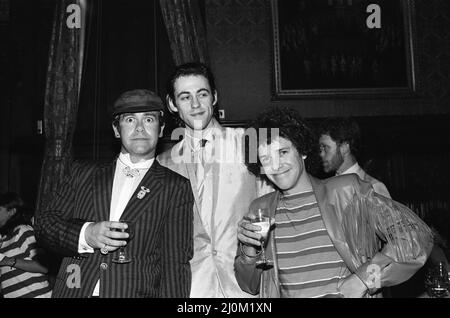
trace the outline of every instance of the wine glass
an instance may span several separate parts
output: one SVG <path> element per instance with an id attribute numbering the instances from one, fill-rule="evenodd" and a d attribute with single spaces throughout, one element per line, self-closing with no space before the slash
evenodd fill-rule
<path id="1" fill-rule="evenodd" d="M 126 253 L 124 245 L 118 249 L 118 253 L 116 254 L 112 260 L 112 262 L 121 264 L 130 263 L 132 260 L 130 256 Z M 127 220 L 121 220 L 118 222 L 125 223 L 128 225 L 127 229 L 123 229 L 115 228 L 113 230 L 121 232 L 127 232 L 130 236 L 126 239 L 127 243 L 131 240 L 133 235 L 134 235 L 133 222 L 131 222 Z"/>
<path id="2" fill-rule="evenodd" d="M 443 262 L 438 262 L 437 265 L 431 266 L 428 270 L 426 274 L 425 280 L 425 284 L 427 291 L 428 295 L 433 298 L 440 298 L 444 297 L 448 295 L 449 281 L 448 275 Z"/>
<path id="3" fill-rule="evenodd" d="M 270 217 L 267 209 L 263 209 L 259 208 L 256 212 L 253 219 L 250 220 L 253 225 L 258 225 L 262 229 L 256 232 L 261 234 L 261 254 L 259 259 L 257 260 L 256 265 L 263 267 L 268 267 L 272 266 L 273 262 L 272 260 L 267 259 L 265 251 L 265 246 L 267 243 L 268 236 L 270 228 Z"/>

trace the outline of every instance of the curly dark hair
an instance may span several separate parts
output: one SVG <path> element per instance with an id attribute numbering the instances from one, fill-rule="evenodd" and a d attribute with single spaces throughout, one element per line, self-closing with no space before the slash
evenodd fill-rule
<path id="1" fill-rule="evenodd" d="M 300 155 L 306 155 L 308 159 L 305 159 L 306 169 L 309 173 L 311 168 L 314 171 L 317 164 L 317 160 L 314 155 L 317 154 L 317 145 L 314 132 L 296 110 L 288 107 L 274 107 L 266 110 L 262 113 L 258 115 L 256 119 L 250 123 L 248 129 L 255 129 L 259 145 L 260 138 L 265 136 L 260 136 L 261 132 L 260 129 L 265 127 L 267 134 L 267 141 L 270 145 L 271 139 L 271 128 L 278 128 L 278 132 L 279 136 L 291 141 Z M 258 158 L 256 163 L 250 159 L 251 155 L 250 151 L 255 151 L 255 149 L 250 149 L 250 147 L 246 147 L 246 164 L 249 171 L 256 176 L 261 176 L 261 163 Z"/>
<path id="2" fill-rule="evenodd" d="M 360 154 L 361 150 L 361 135 L 359 126 L 355 120 L 350 117 L 333 117 L 325 120 L 319 125 L 318 134 L 319 136 L 323 135 L 327 135 L 331 137 L 338 145 L 347 142 L 349 145 L 352 155 L 359 159 Z"/>

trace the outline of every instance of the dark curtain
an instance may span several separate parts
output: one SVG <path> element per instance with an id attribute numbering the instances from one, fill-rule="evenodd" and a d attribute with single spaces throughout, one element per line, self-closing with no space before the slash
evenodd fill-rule
<path id="1" fill-rule="evenodd" d="M 46 207 L 52 198 L 52 194 L 67 173 L 68 168 L 72 158 L 72 140 L 76 124 L 79 96 L 83 55 L 84 32 L 85 28 L 84 24 L 85 0 L 60 0 L 57 1 L 51 39 L 50 44 L 44 107 L 45 150 L 41 173 L 36 209 L 37 213 Z M 70 15 L 66 10 L 70 4 L 77 4 L 81 7 L 82 23 L 81 28 L 68 28 L 67 19 Z"/>
<path id="2" fill-rule="evenodd" d="M 200 0 L 160 0 L 160 5 L 166 27 L 175 64 L 178 65 L 189 62 L 196 61 L 203 62 L 207 64 L 209 61 L 207 45 L 206 33 L 200 7 Z"/>

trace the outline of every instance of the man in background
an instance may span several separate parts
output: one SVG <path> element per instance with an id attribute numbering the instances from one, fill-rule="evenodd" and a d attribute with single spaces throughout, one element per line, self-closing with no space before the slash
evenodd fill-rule
<path id="1" fill-rule="evenodd" d="M 319 130 L 319 139 L 320 155 L 323 164 L 323 168 L 326 173 L 334 173 L 337 175 L 355 173 L 363 180 L 371 183 L 375 191 L 380 194 L 390 198 L 390 195 L 385 185 L 380 181 L 374 178 L 365 172 L 358 163 L 357 159 L 360 151 L 360 130 L 358 125 L 352 118 L 333 117 L 328 119 L 321 123 Z"/>

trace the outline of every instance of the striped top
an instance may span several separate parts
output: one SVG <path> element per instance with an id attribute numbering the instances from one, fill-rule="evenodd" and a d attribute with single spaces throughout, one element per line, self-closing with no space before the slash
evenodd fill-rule
<path id="1" fill-rule="evenodd" d="M 4 298 L 46 298 L 51 297 L 51 292 L 48 281 L 47 276 L 41 273 L 32 273 L 21 270 L 14 267 L 4 266 L 0 266 L 0 284 L 2 292 Z M 37 254 L 36 243 L 33 228 L 27 225 L 20 225 L 15 228 L 11 237 L 3 237 L 0 241 L 0 252 L 9 257 L 13 257 L 28 260 L 34 259 Z"/>
<path id="2" fill-rule="evenodd" d="M 312 191 L 282 196 L 275 215 L 275 241 L 277 249 L 277 254 L 281 292 L 281 297 L 297 298 L 314 297 L 331 297 L 339 295 L 337 288 L 337 283 L 339 279 L 346 276 L 349 272 L 344 262 L 335 248 L 326 230 L 315 196 Z"/>

